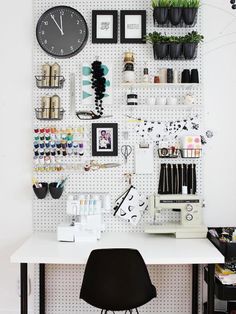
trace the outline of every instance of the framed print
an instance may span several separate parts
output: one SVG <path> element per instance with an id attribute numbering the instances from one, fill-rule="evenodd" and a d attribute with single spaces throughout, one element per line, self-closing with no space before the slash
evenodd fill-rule
<path id="1" fill-rule="evenodd" d="M 92 156 L 117 156 L 118 154 L 118 124 L 116 123 L 95 123 L 93 124 L 92 125 Z"/>
<path id="2" fill-rule="evenodd" d="M 118 33 L 118 13 L 117 11 L 109 10 L 103 10 L 99 11 L 96 10 L 92 11 L 92 43 L 117 43 Z"/>
<path id="3" fill-rule="evenodd" d="M 120 42 L 123 43 L 135 43 L 133 44 L 140 43 L 144 43 L 146 42 L 145 38 L 146 34 L 146 11 L 144 10 L 135 11 L 133 10 L 130 10 L 126 11 L 121 11 L 120 22 Z"/>

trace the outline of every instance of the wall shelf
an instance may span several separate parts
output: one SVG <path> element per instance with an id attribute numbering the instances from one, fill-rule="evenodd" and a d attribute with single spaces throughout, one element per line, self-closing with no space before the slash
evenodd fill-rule
<path id="1" fill-rule="evenodd" d="M 201 84 L 191 83 L 121 83 L 121 87 L 124 88 L 176 88 L 176 87 L 189 89 L 197 87 L 195 88 L 197 88 L 201 86 Z"/>

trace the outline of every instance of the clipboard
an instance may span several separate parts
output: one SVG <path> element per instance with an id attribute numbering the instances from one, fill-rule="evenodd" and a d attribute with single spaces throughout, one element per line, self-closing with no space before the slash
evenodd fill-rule
<path id="1" fill-rule="evenodd" d="M 136 144 L 135 147 L 135 173 L 138 174 L 153 174 L 154 170 L 154 151 L 153 144 Z"/>

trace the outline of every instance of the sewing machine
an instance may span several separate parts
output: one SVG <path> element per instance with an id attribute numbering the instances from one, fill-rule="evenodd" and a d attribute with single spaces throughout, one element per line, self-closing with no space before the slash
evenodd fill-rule
<path id="1" fill-rule="evenodd" d="M 178 238 L 206 238 L 207 232 L 207 227 L 203 224 L 202 217 L 202 209 L 204 206 L 203 200 L 199 196 L 195 195 L 153 195 L 149 197 L 149 210 L 153 217 L 153 224 L 146 225 L 145 231 L 146 233 L 157 234 L 174 234 Z M 175 223 L 161 224 L 157 221 L 163 211 L 165 210 L 180 211 L 180 223 Z"/>
<path id="2" fill-rule="evenodd" d="M 57 240 L 61 242 L 95 242 L 100 239 L 102 231 L 106 230 L 105 229 L 103 218 L 103 214 L 110 211 L 111 205 L 110 195 L 106 193 L 81 193 L 77 194 L 70 194 L 67 199 L 66 211 L 67 215 L 72 217 L 71 221 L 70 223 L 62 224 L 57 227 Z"/>

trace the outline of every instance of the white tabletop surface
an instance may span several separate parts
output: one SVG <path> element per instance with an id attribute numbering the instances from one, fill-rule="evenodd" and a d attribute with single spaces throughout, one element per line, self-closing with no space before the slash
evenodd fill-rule
<path id="1" fill-rule="evenodd" d="M 67 243 L 57 242 L 56 237 L 56 233 L 35 233 L 27 240 L 23 244 L 20 248 L 15 251 L 11 258 L 11 263 L 28 263 L 61 264 L 85 264 L 91 251 L 97 248 L 133 248 L 139 250 L 147 264 L 207 264 L 224 263 L 224 256 L 212 245 L 208 239 L 177 239 L 171 236 L 155 235 L 150 235 L 143 233 L 117 233 L 103 233 L 101 240 L 95 243 Z"/>

